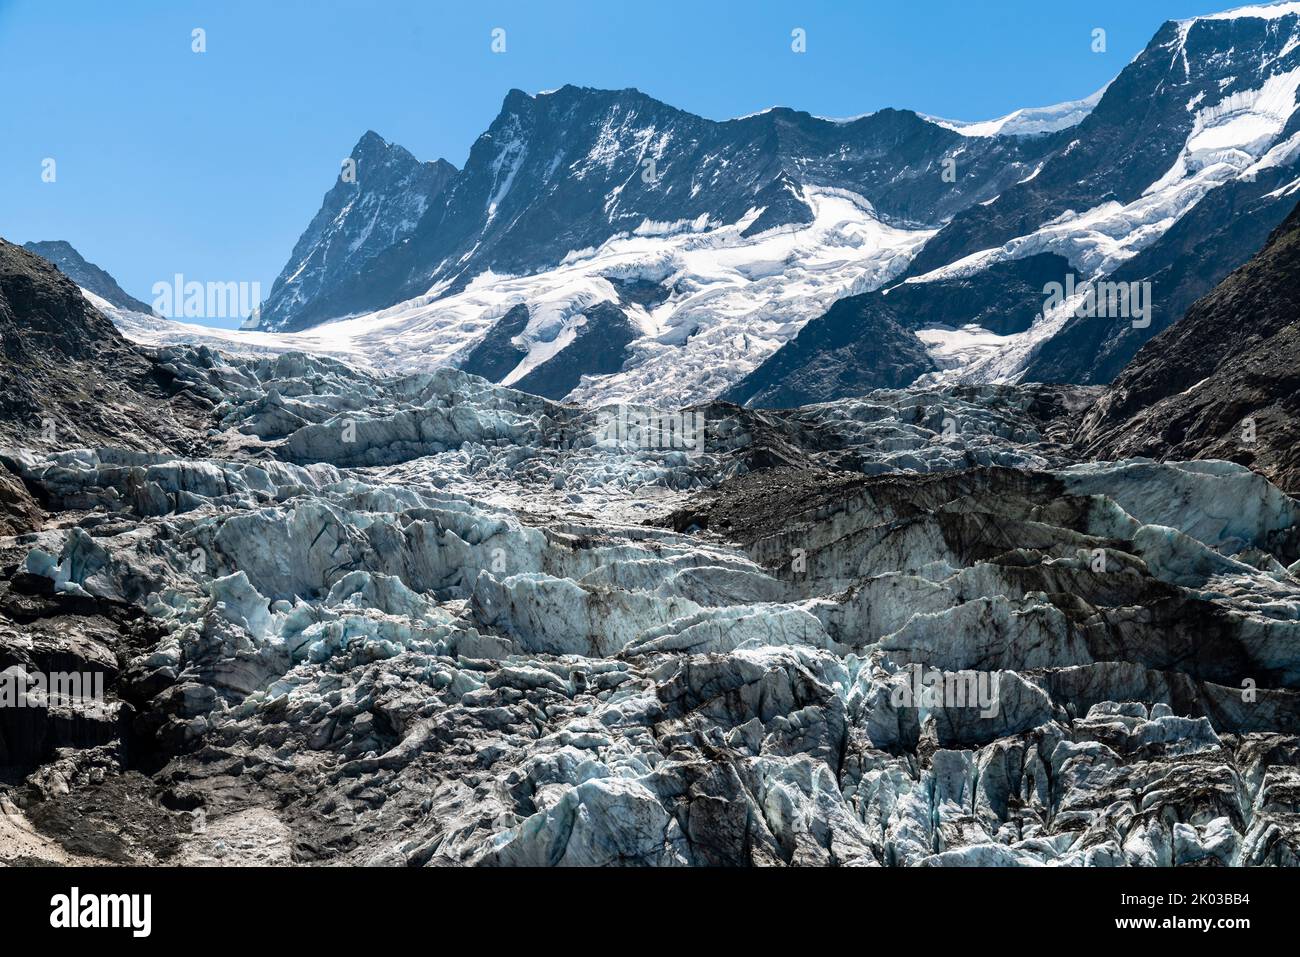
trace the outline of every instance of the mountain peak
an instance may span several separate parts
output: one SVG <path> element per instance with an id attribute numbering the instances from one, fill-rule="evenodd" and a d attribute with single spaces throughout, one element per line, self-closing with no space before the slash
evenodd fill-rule
<path id="1" fill-rule="evenodd" d="M 385 159 L 390 156 L 400 157 L 403 162 L 416 162 L 414 156 L 402 146 L 392 143 L 373 130 L 367 130 L 359 139 L 351 152 L 350 157 L 359 163 L 364 160 Z"/>
<path id="2" fill-rule="evenodd" d="M 548 111 L 568 108 L 576 104 L 587 103 L 604 105 L 620 103 L 633 103 L 676 112 L 683 112 L 635 87 L 616 89 L 565 84 L 558 88 L 545 90 L 530 94 L 517 88 L 510 89 L 503 99 L 498 116 L 528 114 L 539 110 Z"/>
<path id="3" fill-rule="evenodd" d="M 516 112 L 530 107 L 537 97 L 517 88 L 511 88 L 504 97 L 499 112 Z M 541 96 L 545 94 L 537 94 Z"/>
<path id="4" fill-rule="evenodd" d="M 420 163 L 411 152 L 399 144 L 388 140 L 373 130 L 367 130 L 359 139 L 351 152 L 350 157 L 360 164 L 363 160 L 376 161 L 387 161 L 391 159 L 406 166 Z M 443 157 L 430 161 L 424 161 L 422 165 L 446 173 L 454 174 L 458 168 Z"/>
<path id="5" fill-rule="evenodd" d="M 1282 0 L 1282 2 L 1266 4 L 1252 4 L 1214 13 L 1173 21 L 1181 27 L 1189 27 L 1196 22 L 1244 19 L 1259 19 L 1272 20 L 1294 15 L 1300 15 L 1300 3 L 1293 0 Z"/>
<path id="6" fill-rule="evenodd" d="M 300 238 L 262 308 L 258 328 L 289 331 L 331 316 L 314 314 L 312 308 L 339 272 L 355 277 L 379 255 L 410 238 L 435 199 L 459 173 L 456 167 L 444 159 L 423 163 L 403 147 L 385 139 L 373 130 L 366 130 L 352 151 L 350 169 L 346 164 L 322 200 L 322 206 Z"/>

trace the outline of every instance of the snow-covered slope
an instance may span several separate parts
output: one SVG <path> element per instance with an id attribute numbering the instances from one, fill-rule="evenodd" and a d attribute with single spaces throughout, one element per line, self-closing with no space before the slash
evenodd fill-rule
<path id="1" fill-rule="evenodd" d="M 1189 305 L 1250 256 L 1297 202 L 1293 186 L 1300 178 L 1300 6 L 1286 4 L 1166 23 L 1143 52 L 1108 86 L 1084 118 L 1061 132 L 1065 139 L 1037 169 L 992 200 L 961 211 L 918 253 L 899 287 L 866 296 L 863 307 L 820 317 L 729 394 L 740 402 L 776 395 L 793 402 L 823 400 L 852 392 L 793 392 L 782 383 L 809 380 L 808 369 L 851 390 L 856 381 L 839 370 L 854 354 L 852 329 L 832 328 L 847 315 L 885 311 L 925 341 L 939 370 L 928 375 L 939 381 L 1040 381 L 1102 383 L 1109 381 L 1147 340 L 1178 320 Z M 1128 306 L 1089 311 L 1089 297 L 1100 282 L 1121 284 Z M 1006 329 L 1005 314 L 1029 312 L 1037 318 L 1022 327 Z M 956 288 L 982 312 L 975 316 L 951 295 Z M 1016 274 L 1037 276 L 1037 283 L 1006 284 Z M 1076 294 L 1052 296 L 1052 282 Z M 1044 263 L 1058 265 L 1058 274 L 1042 276 Z M 858 337 L 876 335 L 871 324 L 862 324 Z M 992 127 L 961 127 L 989 134 Z"/>
<path id="2" fill-rule="evenodd" d="M 1246 18 L 1270 20 L 1300 14 L 1300 3 L 1281 0 L 1274 3 L 1246 5 L 1224 11 L 1178 21 L 1180 27 L 1189 27 L 1197 21 L 1229 20 Z"/>
<path id="3" fill-rule="evenodd" d="M 860 364 L 889 364 L 880 343 L 901 353 L 897 372 L 963 381 L 1108 382 L 1142 345 L 1257 249 L 1296 202 L 1300 173 L 1300 11 L 1286 4 L 1167 23 L 1110 85 L 1091 97 L 971 125 L 888 109 L 847 121 L 828 121 L 781 107 L 721 124 L 685 113 L 637 92 L 565 88 L 534 96 L 513 90 L 464 167 L 434 194 L 402 198 L 419 164 L 399 148 L 364 138 L 393 168 L 392 183 L 369 184 L 373 197 L 337 186 L 297 249 L 263 314 L 280 338 L 219 333 L 118 315 L 125 333 L 145 342 L 222 341 L 244 353 L 304 349 L 369 368 L 408 371 L 452 364 L 551 398 L 648 400 L 667 392 L 686 402 L 722 395 L 744 402 L 828 400 L 875 384 Z M 1121 282 L 1141 295 L 1142 314 L 1098 317 L 1075 314 L 1082 297 L 1049 303 L 1049 283 L 1083 289 L 1100 279 Z M 864 296 L 861 306 L 831 310 L 837 299 Z M 383 229 L 372 230 L 364 210 L 381 215 Z"/>
<path id="4" fill-rule="evenodd" d="M 899 274 L 933 230 L 896 228 L 880 222 L 867 201 L 847 191 L 810 188 L 799 196 L 812 209 L 812 221 L 745 235 L 761 211 L 756 208 L 731 227 L 704 222 L 651 224 L 592 249 L 570 253 L 557 268 L 529 276 L 481 275 L 456 295 L 419 299 L 379 312 L 283 334 L 203 329 L 118 311 L 110 314 L 128 337 L 149 344 L 197 342 L 244 354 L 298 350 L 337 357 L 359 366 L 410 372 L 463 363 L 470 352 L 505 315 L 521 303 L 528 309 L 528 324 L 510 341 L 520 352 L 500 381 L 511 385 L 548 362 L 561 362 L 588 308 L 601 303 L 616 304 L 638 333 L 622 372 L 587 378 L 567 397 L 587 401 L 641 400 L 666 395 L 681 403 L 708 399 L 747 373 L 837 299 L 880 284 Z"/>

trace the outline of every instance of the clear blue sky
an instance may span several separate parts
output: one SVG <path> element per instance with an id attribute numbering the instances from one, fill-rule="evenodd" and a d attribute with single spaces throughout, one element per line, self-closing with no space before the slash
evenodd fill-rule
<path id="1" fill-rule="evenodd" d="M 1240 4 L 1199 0 L 879 0 L 520 0 L 513 2 L 286 0 L 0 0 L 0 234 L 12 241 L 66 239 L 146 302 L 153 283 L 182 272 L 189 281 L 261 281 L 264 296 L 355 142 L 369 128 L 425 159 L 444 157 L 462 167 L 472 141 L 490 124 L 510 87 L 536 92 L 569 83 L 608 88 L 636 87 L 673 105 L 719 120 L 780 104 L 827 116 L 853 115 L 888 106 L 971 120 L 1085 96 L 1115 76 L 1165 21 Z M 492 28 L 506 29 L 507 53 L 490 52 Z M 1091 52 L 1092 28 L 1107 29 L 1107 53 Z M 807 30 L 807 53 L 791 53 L 790 31 Z M 206 29 L 207 53 L 191 52 L 191 30 Z M 41 182 L 43 158 L 57 159 L 57 182 Z"/>

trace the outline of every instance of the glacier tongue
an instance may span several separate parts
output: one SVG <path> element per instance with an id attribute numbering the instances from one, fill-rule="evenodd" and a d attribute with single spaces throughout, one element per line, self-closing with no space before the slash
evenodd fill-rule
<path id="1" fill-rule="evenodd" d="M 186 828 L 170 851 L 135 838 L 128 859 L 239 863 L 275 856 L 266 839 L 225 840 L 246 827 L 289 843 L 296 862 L 527 864 L 1136 865 L 1211 862 L 1234 865 L 1300 864 L 1293 794 L 1300 735 L 1299 504 L 1244 468 L 1227 463 L 1078 462 L 1065 438 L 1095 390 L 1036 386 L 918 387 L 776 413 L 702 404 L 703 441 L 689 448 L 655 445 L 653 429 L 610 435 L 611 406 L 561 405 L 451 369 L 386 377 L 306 354 L 230 358 L 204 348 L 168 346 L 159 357 L 184 385 L 216 405 L 207 458 L 106 449 L 8 450 L 3 459 L 52 513 L 43 530 L 2 542 L 10 561 L 23 563 L 0 604 L 48 602 L 77 642 L 65 654 L 116 656 L 112 706 L 132 715 L 129 750 L 102 743 L 111 722 L 79 712 L 83 738 L 28 777 L 27 813 L 146 771 L 161 820 L 203 811 L 206 828 Z M 636 408 L 637 422 L 683 413 Z"/>

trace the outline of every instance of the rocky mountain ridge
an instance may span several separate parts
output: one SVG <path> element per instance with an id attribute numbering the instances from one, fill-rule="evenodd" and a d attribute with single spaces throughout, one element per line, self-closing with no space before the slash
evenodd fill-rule
<path id="1" fill-rule="evenodd" d="M 1116 79 L 1095 97 L 986 123 L 962 124 L 893 109 L 835 122 L 782 107 L 716 124 L 638 93 L 568 87 L 533 96 L 512 90 L 492 125 L 413 227 L 365 234 L 358 221 L 344 231 L 367 268 L 332 268 L 315 226 L 305 234 L 268 304 L 269 329 L 298 328 L 328 317 L 355 316 L 286 340 L 282 348 L 317 351 L 395 371 L 474 361 L 513 386 L 546 361 L 577 370 L 545 381 L 572 383 L 572 401 L 653 400 L 660 386 L 690 402 L 722 396 L 751 404 L 816 402 L 919 376 L 945 381 L 1109 382 L 1135 353 L 1254 252 L 1296 203 L 1300 13 L 1286 5 L 1167 22 Z M 1046 296 L 1044 274 L 1050 282 L 1115 283 L 1144 297 L 1140 315 L 1092 315 Z M 618 369 L 567 351 L 596 307 L 622 310 L 634 335 L 618 352 Z M 152 344 L 199 339 L 200 334 L 150 328 L 138 335 Z M 899 357 L 896 365 L 871 342 L 887 324 Z M 638 301 L 623 298 L 629 281 L 641 288 Z M 317 220 L 332 218 L 337 203 L 327 202 Z M 383 201 L 400 207 L 400 190 Z"/>
<path id="2" fill-rule="evenodd" d="M 926 244 L 890 289 L 860 294 L 861 304 L 816 319 L 726 394 L 737 400 L 762 402 L 767 394 L 793 404 L 855 394 L 854 372 L 818 346 L 823 341 L 851 357 L 850 338 L 875 336 L 874 325 L 840 328 L 843 315 L 880 309 L 887 296 L 902 295 L 910 307 L 895 311 L 930 347 L 945 379 L 963 381 L 1039 381 L 1102 384 L 1110 382 L 1146 342 L 1179 320 L 1190 305 L 1251 256 L 1296 204 L 1295 186 L 1300 180 L 1300 114 L 1295 99 L 1300 77 L 1300 8 L 1286 8 L 1273 17 L 1247 7 L 1229 14 L 1166 23 L 1137 58 L 1124 69 L 1060 149 L 1047 156 L 1035 175 L 1011 186 L 993 200 L 959 212 Z M 1115 283 L 1148 297 L 1143 314 L 1089 315 L 1077 299 L 1052 306 L 1039 264 L 1044 256 L 1061 257 L 1066 268 L 1047 280 L 1060 282 L 1068 271 L 1082 292 L 1088 283 Z M 996 301 L 998 311 L 1030 316 L 1034 321 L 1008 335 L 1005 320 L 947 304 L 954 285 L 976 305 Z M 828 371 L 832 385 L 805 390 L 787 388 L 790 378 L 811 379 L 814 367 Z"/>
<path id="3" fill-rule="evenodd" d="M 1082 422 L 1079 437 L 1088 454 L 1099 457 L 1143 455 L 1164 459 L 1217 458 L 1243 463 L 1264 474 L 1292 495 L 1300 495 L 1300 302 L 1295 281 L 1300 272 L 1300 210 L 1293 210 L 1257 255 L 1197 302 L 1180 322 L 1151 341 L 1119 375 Z"/>
<path id="4" fill-rule="evenodd" d="M 154 314 L 151 307 L 126 293 L 109 273 L 84 259 L 72 245 L 65 241 L 26 242 L 23 248 L 54 264 L 77 285 L 103 298 L 117 308 L 147 314 Z"/>
<path id="5" fill-rule="evenodd" d="M 801 190 L 811 186 L 849 189 L 866 198 L 886 222 L 914 226 L 937 225 L 965 206 L 985 200 L 1028 170 L 1048 146 L 1041 137 L 968 138 L 907 111 L 884 110 L 852 121 L 829 121 L 783 107 L 720 123 L 676 109 L 634 89 L 614 91 L 567 86 L 537 96 L 511 89 L 493 123 L 473 145 L 464 169 L 450 178 L 441 202 L 428 195 L 427 207 L 410 230 L 357 237 L 372 265 L 360 276 L 344 262 L 332 262 L 321 289 L 310 288 L 298 269 L 305 258 L 323 259 L 318 222 L 333 215 L 332 190 L 312 226 L 304 234 L 263 310 L 265 328 L 292 330 L 312 321 L 392 306 L 436 289 L 457 292 L 481 272 L 529 274 L 557 266 L 568 253 L 598 247 L 614 236 L 648 224 L 703 220 L 719 225 L 735 225 L 751 208 L 765 211 L 746 227 L 750 233 L 812 220 L 812 211 Z M 406 201 L 405 184 L 395 181 L 377 186 L 390 205 Z M 965 177 L 960 184 L 943 181 L 944 164 L 960 155 Z"/>

